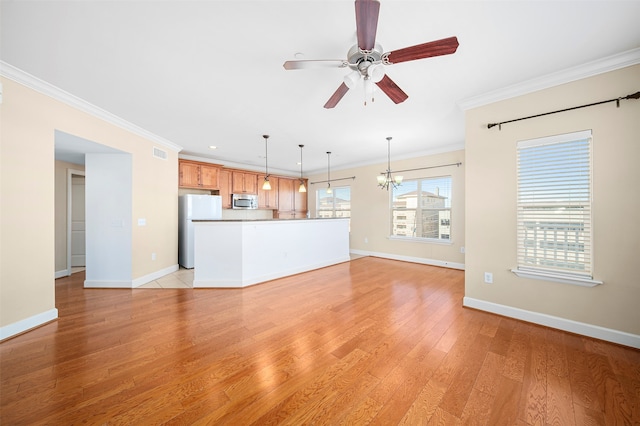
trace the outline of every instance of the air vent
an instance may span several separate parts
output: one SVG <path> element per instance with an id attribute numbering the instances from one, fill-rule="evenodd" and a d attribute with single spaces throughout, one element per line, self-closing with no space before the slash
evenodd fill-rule
<path id="1" fill-rule="evenodd" d="M 154 147 L 153 150 L 153 156 L 160 159 L 166 160 L 167 158 L 167 152 L 157 147 Z"/>

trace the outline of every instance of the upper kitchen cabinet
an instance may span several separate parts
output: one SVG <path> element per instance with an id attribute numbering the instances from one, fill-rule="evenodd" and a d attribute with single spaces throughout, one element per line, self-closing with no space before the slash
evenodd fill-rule
<path id="1" fill-rule="evenodd" d="M 294 181 L 294 210 L 298 213 L 295 217 L 300 217 L 300 213 L 305 218 L 308 210 L 308 198 L 307 196 L 308 192 L 299 192 L 298 189 L 300 184 L 300 180 L 298 179 Z M 305 188 L 308 188 L 308 180 L 304 179 Z"/>
<path id="2" fill-rule="evenodd" d="M 292 179 L 283 178 L 279 178 L 278 197 L 278 218 L 288 218 L 293 217 L 294 207 L 293 189 L 294 187 Z"/>
<path id="3" fill-rule="evenodd" d="M 214 189 L 219 189 L 219 176 L 220 166 L 214 164 L 194 162 L 193 161 L 179 160 L 179 186 L 185 188 Z"/>
<path id="4" fill-rule="evenodd" d="M 222 169 L 219 176 L 219 194 L 222 199 L 222 207 L 226 209 L 232 208 L 231 196 L 232 192 L 232 172 L 228 170 Z"/>
<path id="5" fill-rule="evenodd" d="M 279 177 L 278 196 L 278 211 L 277 216 L 281 219 L 302 218 L 307 216 L 307 193 L 302 193 L 298 192 L 299 184 L 300 183 L 299 179 Z M 305 178 L 305 186 L 308 187 L 308 183 Z"/>
<path id="6" fill-rule="evenodd" d="M 232 193 L 240 193 L 257 194 L 257 174 L 248 172 L 234 170 L 232 173 Z"/>
<path id="7" fill-rule="evenodd" d="M 265 175 L 263 174 L 257 174 L 258 208 L 265 209 L 278 209 L 279 178 L 272 176 L 269 177 L 269 181 L 271 186 L 271 190 L 263 190 L 262 187 L 264 181 Z"/>

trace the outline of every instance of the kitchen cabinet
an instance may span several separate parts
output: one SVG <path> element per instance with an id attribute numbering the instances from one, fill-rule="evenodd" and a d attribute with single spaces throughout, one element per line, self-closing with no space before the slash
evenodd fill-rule
<path id="1" fill-rule="evenodd" d="M 219 194 L 222 199 L 222 207 L 227 209 L 232 208 L 231 202 L 232 186 L 231 184 L 232 180 L 231 171 L 222 169 L 219 174 Z"/>
<path id="2" fill-rule="evenodd" d="M 199 183 L 200 181 L 199 177 L 200 173 L 200 165 L 195 163 L 185 162 L 179 161 L 179 187 L 188 187 L 192 188 L 195 187 L 199 187 Z"/>
<path id="3" fill-rule="evenodd" d="M 265 174 L 257 174 L 258 208 L 265 209 L 278 209 L 279 178 L 272 176 L 269 177 L 269 181 L 271 185 L 272 190 L 263 190 L 262 187 L 264 180 Z"/>
<path id="4" fill-rule="evenodd" d="M 302 193 L 298 192 L 299 184 L 299 179 L 291 178 L 284 178 L 279 178 L 278 195 L 278 218 L 283 219 L 299 218 L 306 217 L 307 213 L 307 193 Z M 305 186 L 308 187 L 308 183 L 305 178 Z"/>
<path id="5" fill-rule="evenodd" d="M 257 174 L 234 170 L 232 173 L 232 193 L 240 193 L 257 194 Z"/>
<path id="6" fill-rule="evenodd" d="M 294 211 L 294 203 L 293 190 L 294 186 L 292 180 L 287 178 L 279 178 L 278 197 L 278 218 L 284 218 L 289 215 Z"/>
<path id="7" fill-rule="evenodd" d="M 301 181 L 297 178 L 294 182 L 294 210 L 298 213 L 303 213 L 305 218 L 308 210 L 307 201 L 308 200 L 307 196 L 308 192 L 297 192 Z M 308 191 L 308 180 L 304 179 L 305 186 Z"/>
<path id="8" fill-rule="evenodd" d="M 179 187 L 186 188 L 215 189 L 219 189 L 219 176 L 220 166 L 211 164 L 180 160 L 179 163 Z"/>

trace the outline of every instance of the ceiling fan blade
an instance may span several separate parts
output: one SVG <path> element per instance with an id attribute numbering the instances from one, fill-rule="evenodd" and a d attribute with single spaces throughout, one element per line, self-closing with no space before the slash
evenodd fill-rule
<path id="1" fill-rule="evenodd" d="M 451 54 L 456 52 L 459 45 L 458 41 L 456 37 L 447 38 L 393 51 L 387 54 L 388 64 L 393 64 L 431 57 Z"/>
<path id="2" fill-rule="evenodd" d="M 392 80 L 386 75 L 380 80 L 380 81 L 376 83 L 379 88 L 396 104 L 403 102 L 408 98 L 408 95 Z"/>
<path id="3" fill-rule="evenodd" d="M 334 108 L 337 104 L 348 91 L 349 89 L 347 85 L 343 82 L 339 87 L 329 99 L 324 106 L 324 108 L 329 109 Z"/>
<path id="4" fill-rule="evenodd" d="M 377 0 L 355 0 L 355 8 L 357 33 L 358 47 L 362 50 L 371 50 L 374 48 L 376 35 L 380 4 Z"/>
<path id="5" fill-rule="evenodd" d="M 282 66 L 287 70 L 306 69 L 323 68 L 343 68 L 347 66 L 347 62 L 343 60 L 295 60 L 291 61 L 286 61 Z"/>

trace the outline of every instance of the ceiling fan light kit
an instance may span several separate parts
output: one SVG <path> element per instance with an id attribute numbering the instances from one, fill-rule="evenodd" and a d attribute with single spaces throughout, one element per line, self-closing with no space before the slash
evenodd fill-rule
<path id="1" fill-rule="evenodd" d="M 323 67 L 328 68 L 349 68 L 353 71 L 344 77 L 343 82 L 323 106 L 328 109 L 334 108 L 349 90 L 356 87 L 360 80 L 364 81 L 365 101 L 366 106 L 368 98 L 373 101 L 373 82 L 396 104 L 403 102 L 409 97 L 387 74 L 384 67 L 389 65 L 437 56 L 447 55 L 455 53 L 459 45 L 456 36 L 404 48 L 389 52 L 384 52 L 381 45 L 376 43 L 376 35 L 380 4 L 378 0 L 355 0 L 355 8 L 357 44 L 349 49 L 346 60 L 300 60 L 286 61 L 283 66 L 287 70 L 315 68 Z"/>

